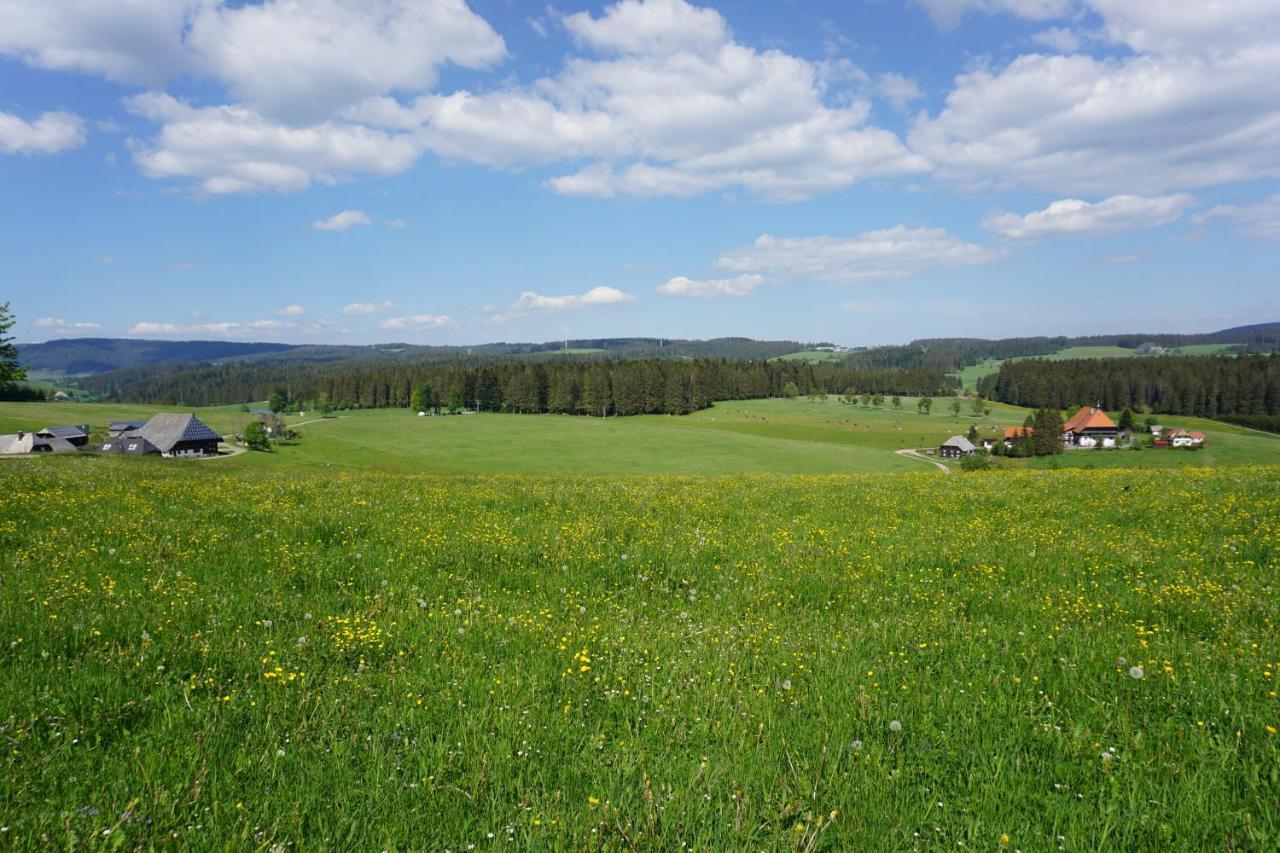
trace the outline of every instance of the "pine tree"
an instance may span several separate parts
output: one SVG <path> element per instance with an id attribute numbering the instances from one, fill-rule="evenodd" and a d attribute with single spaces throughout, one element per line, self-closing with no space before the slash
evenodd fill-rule
<path id="1" fill-rule="evenodd" d="M 14 325 L 16 320 L 10 309 L 10 304 L 6 302 L 0 305 L 0 387 L 25 379 L 26 371 L 21 365 L 17 349 L 9 332 Z"/>

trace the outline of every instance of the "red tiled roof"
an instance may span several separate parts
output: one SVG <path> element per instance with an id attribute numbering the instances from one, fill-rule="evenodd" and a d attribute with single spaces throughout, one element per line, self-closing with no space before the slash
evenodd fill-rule
<path id="1" fill-rule="evenodd" d="M 1191 439 L 1203 441 L 1205 439 L 1205 435 L 1203 432 L 1193 431 L 1188 434 Z"/>
<path id="2" fill-rule="evenodd" d="M 1083 407 L 1064 424 L 1063 432 L 1081 432 L 1087 429 L 1118 429 L 1117 425 L 1100 409 L 1093 407 Z"/>
<path id="3" fill-rule="evenodd" d="M 1006 427 L 1003 436 L 1005 440 L 1015 440 L 1023 434 L 1030 435 L 1034 433 L 1034 428 L 1019 426 L 1017 427 Z"/>

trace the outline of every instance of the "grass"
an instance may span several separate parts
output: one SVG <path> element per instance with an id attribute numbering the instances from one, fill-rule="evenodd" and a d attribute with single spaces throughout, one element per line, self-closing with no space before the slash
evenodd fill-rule
<path id="1" fill-rule="evenodd" d="M 713 478 L 463 478 L 166 464 L 97 457 L 0 466 L 0 735 L 5 746 L 0 802 L 6 845 L 30 847 L 388 848 L 697 849 L 1273 849 L 1279 839 L 1280 601 L 1275 585 L 1280 529 L 1280 468 L 1004 473 L 987 476 L 744 476 Z"/>
<path id="2" fill-rule="evenodd" d="M 1001 359 L 986 359 L 976 364 L 965 366 L 961 371 L 948 374 L 960 379 L 962 388 L 972 391 L 977 389 L 979 381 L 989 375 L 997 373 L 1002 363 Z"/>
<path id="3" fill-rule="evenodd" d="M 1132 357 L 1139 356 L 1136 350 L 1115 346 L 1085 346 L 1060 349 L 1052 354 L 1036 357 L 1051 360 Z M 960 371 L 949 374 L 961 380 L 962 387 L 968 389 L 976 389 L 979 381 L 986 376 L 998 372 L 1002 359 L 986 359 L 976 364 L 967 366 Z M 1202 344 L 1168 348 L 1162 354 L 1169 355 L 1216 355 L 1229 352 L 1237 345 L 1229 344 Z"/>
<path id="4" fill-rule="evenodd" d="M 1028 410 L 992 403 L 990 414 L 975 418 L 966 400 L 960 417 L 953 417 L 944 398 L 936 398 L 931 416 L 918 415 L 915 398 L 904 398 L 902 410 L 843 405 L 834 395 L 821 402 L 804 398 L 725 402 L 687 417 L 653 416 L 603 419 L 556 415 L 475 415 L 417 418 L 406 410 L 364 410 L 327 418 L 289 416 L 299 426 L 300 441 L 267 454 L 253 453 L 211 464 L 282 471 L 311 468 L 412 473 L 562 475 L 666 475 L 871 473 L 918 470 L 922 463 L 893 455 L 892 450 L 935 446 L 975 425 L 981 437 L 999 437 L 1006 426 L 1022 425 Z M 1158 450 L 1142 451 L 1072 452 L 1047 460 L 1008 462 L 1012 467 L 1045 465 L 1057 467 L 1199 467 L 1209 465 L 1280 464 L 1280 437 L 1216 422 L 1167 417 L 1167 425 L 1206 431 L 1208 447 L 1193 453 Z M 63 403 L 0 403 L 0 432 L 37 429 L 46 425 L 87 422 L 101 430 L 110 419 L 145 419 L 157 410 L 152 406 Z M 239 432 L 251 417 L 234 406 L 194 410 L 202 420 L 223 433 Z"/>
<path id="5" fill-rule="evenodd" d="M 791 353 L 778 357 L 778 360 L 799 361 L 811 363 L 830 362 L 841 362 L 851 354 L 847 351 L 808 350 Z"/>

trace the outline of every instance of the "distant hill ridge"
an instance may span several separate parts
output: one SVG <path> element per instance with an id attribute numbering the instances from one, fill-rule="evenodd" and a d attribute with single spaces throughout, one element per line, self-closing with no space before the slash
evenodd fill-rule
<path id="1" fill-rule="evenodd" d="M 20 360 L 28 370 L 50 374 L 95 375 L 117 370 L 161 366 L 190 366 L 244 360 L 273 364 L 308 364 L 396 359 L 418 361 L 438 360 L 443 361 L 520 357 L 557 357 L 564 354 L 565 342 L 523 343 L 500 342 L 466 346 L 437 346 L 394 343 L 363 346 L 343 345 L 307 345 L 213 341 L 166 341 L 102 338 L 76 338 L 18 345 Z M 759 341 L 741 336 L 704 340 L 676 340 L 656 338 L 601 338 L 568 340 L 569 355 L 588 357 L 637 358 L 660 357 L 687 358 L 769 359 L 822 344 L 791 341 Z"/>
<path id="2" fill-rule="evenodd" d="M 579 339 L 538 343 L 498 342 L 475 345 L 419 345 L 395 343 L 358 346 L 216 341 L 169 341 L 102 338 L 73 338 L 18 345 L 20 360 L 29 371 L 55 375 L 97 375 L 119 371 L 152 374 L 238 361 L 267 365 L 309 365 L 349 362 L 401 361 L 406 362 L 470 362 L 511 359 L 586 358 L 723 358 L 731 360 L 771 359 L 832 344 L 784 340 L 768 341 L 735 336 L 705 340 L 623 337 Z M 1069 347 L 1115 346 L 1133 349 L 1146 343 L 1167 348 L 1217 343 L 1258 351 L 1280 351 L 1280 321 L 1196 334 L 1166 333 L 1137 333 L 1070 337 L 958 338 L 924 338 L 899 346 L 884 346 L 848 352 L 841 361 L 858 368 L 923 368 L 952 371 L 982 360 L 1048 355 Z"/>

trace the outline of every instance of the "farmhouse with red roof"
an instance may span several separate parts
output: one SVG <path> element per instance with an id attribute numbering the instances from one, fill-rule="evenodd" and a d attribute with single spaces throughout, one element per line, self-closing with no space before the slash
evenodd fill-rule
<path id="1" fill-rule="evenodd" d="M 1115 447 L 1120 432 L 1118 427 L 1101 409 L 1094 407 L 1083 407 L 1063 425 L 1063 442 L 1069 446 L 1084 448 L 1103 447 Z"/>

